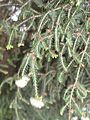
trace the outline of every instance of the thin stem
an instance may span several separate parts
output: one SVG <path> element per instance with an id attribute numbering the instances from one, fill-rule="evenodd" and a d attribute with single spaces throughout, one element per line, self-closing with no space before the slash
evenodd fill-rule
<path id="1" fill-rule="evenodd" d="M 12 4 L 1 4 L 0 7 L 5 7 L 12 6 Z M 13 6 L 18 6 L 20 4 L 13 4 Z"/>
<path id="2" fill-rule="evenodd" d="M 53 9 L 48 11 L 43 17 L 41 21 L 38 29 L 38 33 L 39 33 L 43 22 L 49 13 L 52 12 L 56 11 L 62 8 L 60 7 Z"/>
<path id="3" fill-rule="evenodd" d="M 8 43 L 10 46 L 12 39 L 12 35 L 13 37 L 14 30 L 12 30 L 10 36 Z"/>
<path id="4" fill-rule="evenodd" d="M 30 20 L 36 18 L 41 17 L 41 15 L 35 15 L 37 16 L 32 16 L 18 24 L 17 27 L 18 27 Z"/>
<path id="5" fill-rule="evenodd" d="M 66 73 L 67 71 L 67 69 L 65 65 L 63 59 L 63 55 L 62 57 L 65 46 L 65 43 L 63 47 L 60 55 L 62 66 Z"/>
<path id="6" fill-rule="evenodd" d="M 72 89 L 70 97 L 70 105 L 71 103 L 71 102 L 75 88 L 76 85 L 78 81 L 80 72 L 81 70 L 81 64 L 83 60 L 85 54 L 88 47 L 89 42 L 90 38 L 87 39 L 89 40 L 87 40 L 85 48 L 82 54 L 79 66 L 79 68 L 78 68 L 76 77 L 75 82 Z M 70 107 L 71 109 L 71 104 Z"/>
<path id="7" fill-rule="evenodd" d="M 69 21 L 66 26 L 64 32 L 64 33 L 61 40 L 63 43 L 63 41 L 65 37 L 65 35 L 69 26 L 69 24 L 70 24 L 72 19 L 76 13 L 78 9 L 78 7 L 74 12 L 69 20 Z"/>
<path id="8" fill-rule="evenodd" d="M 24 5 L 23 5 L 19 8 L 22 9 L 32 0 L 28 0 L 25 4 L 24 2 Z"/>

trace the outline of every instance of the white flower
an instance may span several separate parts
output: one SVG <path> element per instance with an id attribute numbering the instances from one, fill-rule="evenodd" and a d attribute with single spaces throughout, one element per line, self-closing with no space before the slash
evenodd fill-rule
<path id="1" fill-rule="evenodd" d="M 21 9 L 17 9 L 17 11 L 13 13 L 10 17 L 11 20 L 14 21 L 18 21 L 18 18 L 21 12 Z M 13 7 L 13 9 L 14 9 L 14 8 Z"/>
<path id="2" fill-rule="evenodd" d="M 20 79 L 21 80 L 16 80 L 15 82 L 16 86 L 20 88 L 24 88 L 27 84 L 27 81 Z"/>
<path id="3" fill-rule="evenodd" d="M 90 120 L 88 117 L 83 117 L 82 115 L 81 120 Z"/>
<path id="4" fill-rule="evenodd" d="M 84 107 L 83 106 L 82 111 L 86 111 L 87 109 L 88 108 Z"/>
<path id="5" fill-rule="evenodd" d="M 88 110 L 89 115 L 90 114 L 90 110 Z"/>
<path id="6" fill-rule="evenodd" d="M 19 7 L 15 13 L 18 17 L 19 16 L 21 12 L 21 8 L 20 10 Z"/>
<path id="7" fill-rule="evenodd" d="M 24 43 L 18 43 L 18 47 L 24 46 Z"/>
<path id="8" fill-rule="evenodd" d="M 20 27 L 20 31 L 23 32 L 27 30 L 27 28 L 25 24 L 24 24 Z"/>
<path id="9" fill-rule="evenodd" d="M 30 80 L 28 76 L 24 75 L 23 77 L 22 75 L 22 80 L 26 81 L 27 82 Z"/>
<path id="10" fill-rule="evenodd" d="M 14 6 L 13 6 L 9 9 L 13 12 L 14 12 L 16 7 Z"/>
<path id="11" fill-rule="evenodd" d="M 78 118 L 79 117 L 75 116 L 70 120 L 78 120 Z"/>
<path id="12" fill-rule="evenodd" d="M 31 97 L 30 99 L 31 105 L 37 108 L 42 109 L 40 108 L 44 107 L 44 104 L 42 100 L 35 98 Z"/>
<path id="13" fill-rule="evenodd" d="M 25 75 L 20 79 L 15 81 L 16 86 L 20 88 L 24 88 L 28 83 L 30 79 L 26 76 Z"/>
<path id="14" fill-rule="evenodd" d="M 10 16 L 11 20 L 16 21 L 18 21 L 18 16 L 14 14 Z"/>
<path id="15" fill-rule="evenodd" d="M 20 8 L 15 6 L 15 5 L 12 6 L 7 9 L 12 12 L 10 13 L 12 13 L 20 9 Z M 13 3 L 8 3 L 11 4 Z"/>

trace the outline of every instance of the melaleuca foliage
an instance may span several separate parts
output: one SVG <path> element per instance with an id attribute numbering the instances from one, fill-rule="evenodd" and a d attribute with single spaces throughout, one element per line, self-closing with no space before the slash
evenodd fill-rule
<path id="1" fill-rule="evenodd" d="M 1 120 L 5 119 L 20 120 L 31 120 L 29 119 L 38 120 L 48 120 L 53 119 L 51 120 L 61 119 L 70 120 L 72 116 L 77 115 L 78 117 L 85 116 L 89 116 L 85 113 L 83 113 L 82 108 L 83 106 L 88 104 L 90 95 L 89 96 L 90 88 L 89 90 L 90 80 L 89 82 L 90 76 L 89 74 L 90 70 L 90 2 L 87 0 L 26 0 L 6 1 L 2 0 L 0 6 L 0 12 L 1 10 L 0 19 L 0 79 L 1 77 L 0 86 L 1 97 L 0 101 L 2 107 L 0 109 L 0 114 Z M 4 114 L 8 114 L 8 118 L 4 118 Z M 5 101 L 4 95 L 7 97 Z M 6 111 L 8 107 L 9 111 Z"/>

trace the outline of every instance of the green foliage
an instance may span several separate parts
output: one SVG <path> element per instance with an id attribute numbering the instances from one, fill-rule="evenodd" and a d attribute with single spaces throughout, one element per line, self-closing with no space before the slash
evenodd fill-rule
<path id="1" fill-rule="evenodd" d="M 90 74 L 89 76 L 90 68 L 90 8 L 90 2 L 87 0 L 26 0 L 17 0 L 10 2 L 12 3 L 6 1 L 6 3 L 2 0 L 2 3 L 0 0 L 0 12 L 1 10 L 0 19 L 0 79 L 1 77 L 0 86 L 0 93 L 1 91 L 0 100 L 0 120 L 31 120 L 29 119 L 36 120 L 67 120 L 71 120 L 72 116 L 76 115 L 80 117 L 84 115 L 82 110 L 83 106 L 88 104 L 90 96 L 90 87 L 89 89 L 90 81 Z M 44 106 L 41 110 L 30 105 L 30 100 L 33 96 L 37 100 L 44 103 Z M 27 83 L 25 87 L 21 88 L 15 83 L 19 80 L 22 80 Z M 29 80 L 25 81 L 23 77 L 27 77 Z"/>

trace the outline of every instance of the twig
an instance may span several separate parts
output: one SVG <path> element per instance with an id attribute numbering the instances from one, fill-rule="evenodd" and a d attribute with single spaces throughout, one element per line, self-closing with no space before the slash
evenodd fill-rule
<path id="1" fill-rule="evenodd" d="M 83 60 L 85 54 L 88 47 L 89 42 L 90 38 L 88 36 L 88 40 L 87 40 L 85 48 L 82 54 L 79 66 L 76 77 L 75 82 L 72 89 L 70 97 L 70 110 L 71 108 L 71 102 L 75 88 L 76 85 L 78 81 L 80 72 L 81 70 L 81 64 Z"/>
<path id="2" fill-rule="evenodd" d="M 53 9 L 48 11 L 44 16 L 42 19 L 38 29 L 38 34 L 40 30 L 43 22 L 49 13 L 56 11 L 62 8 L 60 7 Z"/>
<path id="3" fill-rule="evenodd" d="M 18 27 L 30 20 L 36 18 L 41 17 L 41 15 L 35 15 L 37 16 L 32 16 L 18 24 L 17 27 Z"/>

